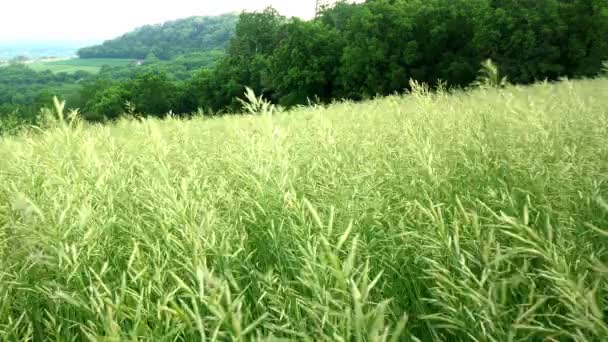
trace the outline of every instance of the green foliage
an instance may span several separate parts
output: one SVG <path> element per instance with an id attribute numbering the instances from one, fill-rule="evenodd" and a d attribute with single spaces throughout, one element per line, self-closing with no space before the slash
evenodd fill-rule
<path id="1" fill-rule="evenodd" d="M 287 114 L 215 118 L 120 120 L 108 125 L 65 124 L 0 139 L 0 335 L 9 341 L 69 340 L 170 341 L 603 341 L 608 334 L 608 204 L 606 162 L 608 155 L 607 79 L 598 79 L 447 93 L 433 92 L 419 82 L 412 82 L 413 93 L 354 104 L 346 101 L 325 107 L 303 108 Z M 65 106 L 56 100 L 53 111 L 58 121 Z"/>
<path id="2" fill-rule="evenodd" d="M 85 73 L 73 73 L 75 74 L 62 73 L 56 74 L 49 71 L 37 72 L 24 65 L 18 64 L 0 68 L 0 113 L 11 113 L 16 112 L 24 121 L 33 120 L 41 107 L 50 104 L 51 100 L 54 95 L 65 97 L 72 104 L 77 107 L 81 105 L 78 82 L 91 76 Z"/>
<path id="3" fill-rule="evenodd" d="M 481 24 L 477 39 L 480 51 L 498 63 L 513 82 L 522 83 L 546 78 L 556 79 L 562 76 L 572 77 L 577 76 L 592 76 L 597 74 L 602 60 L 607 54 L 608 44 L 604 38 L 608 29 L 608 18 L 603 13 L 608 7 L 608 0 L 582 0 L 578 1 L 552 0 L 526 1 L 504 0 L 491 2 L 489 9 L 482 11 L 480 19 Z"/>
<path id="4" fill-rule="evenodd" d="M 595 77 L 602 69 L 602 62 L 608 55 L 608 0 L 541 0 L 535 1 L 499 0 L 375 0 L 357 4 L 342 2 L 324 11 L 320 17 L 309 21 L 285 18 L 272 8 L 257 12 L 211 18 L 195 18 L 142 28 L 101 46 L 80 50 L 83 56 L 146 58 L 141 65 L 102 67 L 94 82 L 90 76 L 40 73 L 23 79 L 50 77 L 84 85 L 79 96 L 69 95 L 68 102 L 82 109 L 86 118 L 115 118 L 123 112 L 125 101 L 132 101 L 140 111 L 160 117 L 169 111 L 186 114 L 198 111 L 217 113 L 241 111 L 242 105 L 238 99 L 247 87 L 274 104 L 290 107 L 311 103 L 330 103 L 340 99 L 359 100 L 408 91 L 411 79 L 427 84 L 458 89 L 470 86 L 504 86 L 507 80 L 516 84 L 527 84 L 540 80 L 554 81 L 563 78 Z M 3 88 L 0 82 L 0 112 L 31 111 L 33 99 L 40 93 L 46 101 L 60 90 L 57 86 L 33 86 L 34 92 Z M 500 66 L 500 73 L 490 64 L 483 64 L 479 75 L 479 65 L 488 59 Z M 137 84 L 149 82 L 153 90 Z M 157 79 L 146 78 L 153 74 L 162 75 Z"/>
<path id="5" fill-rule="evenodd" d="M 198 28 L 190 44 L 199 44 L 197 49 L 192 52 L 181 54 L 170 60 L 158 60 L 154 52 L 150 51 L 147 59 L 140 65 L 131 59 L 86 58 L 49 62 L 37 62 L 25 65 L 17 64 L 0 68 L 0 113 L 18 112 L 20 116 L 27 117 L 33 120 L 40 108 L 49 104 L 54 95 L 65 97 L 71 105 L 83 109 L 83 117 L 95 121 L 116 118 L 123 114 L 125 101 L 130 100 L 137 102 L 139 108 L 150 110 L 152 115 L 162 115 L 170 110 L 187 111 L 192 110 L 188 94 L 181 94 L 181 85 L 176 83 L 190 78 L 200 69 L 213 67 L 225 54 L 224 47 L 213 49 L 216 39 L 228 39 L 229 37 L 222 38 L 221 29 L 212 25 L 204 30 L 196 25 L 205 25 L 206 21 L 193 19 L 177 23 L 168 23 L 163 34 L 169 39 L 172 34 L 168 28 L 175 26 L 185 29 L 188 23 Z M 155 85 L 155 89 L 149 90 L 144 87 L 136 87 L 148 74 L 158 74 L 165 78 Z M 209 21 L 219 25 L 222 21 L 228 25 L 230 20 L 228 16 Z M 143 102 L 152 99 L 155 103 L 148 105 Z M 168 89 L 158 89 L 159 85 Z M 162 97 L 156 99 L 153 94 Z"/>
<path id="6" fill-rule="evenodd" d="M 235 27 L 238 17 L 232 14 L 212 17 L 194 17 L 167 22 L 163 24 L 144 26 L 115 39 L 107 41 L 101 45 L 83 48 L 78 51 L 80 58 L 112 58 L 145 59 L 150 53 L 163 60 L 168 60 L 180 55 L 193 53 L 210 51 L 224 48 L 234 33 Z"/>
<path id="7" fill-rule="evenodd" d="M 309 23 L 295 19 L 284 27 L 284 38 L 272 54 L 269 71 L 276 101 L 282 105 L 289 106 L 306 103 L 310 99 L 314 98 L 326 102 L 331 100 L 337 74 L 336 66 L 340 63 L 340 55 L 335 52 L 343 50 L 343 42 L 337 30 L 319 21 Z"/>
<path id="8" fill-rule="evenodd" d="M 236 27 L 236 34 L 231 41 L 228 50 L 228 54 L 210 71 L 201 71 L 188 81 L 184 88 L 184 98 L 185 112 L 190 112 L 199 108 L 206 108 L 216 113 L 224 110 L 237 111 L 241 110 L 241 103 L 237 100 L 248 87 L 258 94 L 270 99 L 274 99 L 274 91 L 272 87 L 272 80 L 269 76 L 272 59 L 272 54 L 278 47 L 286 19 L 278 14 L 274 9 L 268 8 L 263 11 L 259 12 L 241 14 Z"/>
<path id="9" fill-rule="evenodd" d="M 58 61 L 44 61 L 28 64 L 28 67 L 36 71 L 44 71 L 48 70 L 54 73 L 60 73 L 64 72 L 70 74 L 86 72 L 92 74 L 98 73 L 104 66 L 115 67 L 126 67 L 133 63 L 133 60 L 127 59 L 82 59 L 77 58 Z"/>
<path id="10" fill-rule="evenodd" d="M 114 119 L 125 112 L 125 104 L 131 97 L 130 92 L 125 88 L 119 85 L 116 85 L 94 90 L 92 98 L 85 104 L 84 108 L 85 118 L 95 121 L 102 121 L 106 119 Z"/>
<path id="11" fill-rule="evenodd" d="M 81 123 L 79 109 L 70 109 L 66 111 L 66 100 L 60 100 L 55 96 L 51 96 L 51 107 L 45 106 L 41 107 L 35 116 L 22 116 L 16 111 L 6 115 L 0 114 L 0 136 L 5 135 L 17 135 L 23 133 L 27 127 L 34 127 L 38 129 L 50 129 L 58 127 L 63 127 L 67 129 L 73 128 Z"/>
<path id="12" fill-rule="evenodd" d="M 507 80 L 525 84 L 540 80 L 591 76 L 600 72 L 602 59 L 608 54 L 608 46 L 603 37 L 608 36 L 608 17 L 602 14 L 608 10 L 607 0 L 574 2 L 558 0 L 527 1 L 463 0 L 396 1 L 376 0 L 358 4 L 339 3 L 315 20 L 304 22 L 297 19 L 287 20 L 270 8 L 262 12 L 242 14 L 226 57 L 212 71 L 196 74 L 185 87 L 184 93 L 197 100 L 182 103 L 184 109 L 209 108 L 215 111 L 240 109 L 236 99 L 247 86 L 271 101 L 288 107 L 308 103 L 312 98 L 327 103 L 337 99 L 345 98 L 357 100 L 404 91 L 412 78 L 427 84 L 446 84 L 450 87 L 466 87 L 474 82 L 478 85 L 504 86 Z M 479 64 L 489 59 L 500 65 L 502 76 L 488 64 L 482 65 L 482 75 L 478 75 Z"/>
<path id="13" fill-rule="evenodd" d="M 104 79 L 111 79 L 117 81 L 127 81 L 133 79 L 139 75 L 151 72 L 160 72 L 164 73 L 170 78 L 175 81 L 183 81 L 189 79 L 200 70 L 213 67 L 226 53 L 221 50 L 212 50 L 214 51 L 192 53 L 178 56 L 168 61 L 164 61 L 152 58 L 147 59 L 140 64 L 136 63 L 130 63 L 126 65 L 110 66 L 102 67 L 99 72 L 98 77 Z"/>
<path id="14" fill-rule="evenodd" d="M 94 118 L 94 121 L 106 119 L 114 119 L 125 113 L 126 108 L 125 105 L 127 101 L 140 112 L 146 115 L 159 116 L 163 116 L 173 110 L 176 106 L 180 96 L 179 89 L 171 82 L 166 74 L 162 72 L 147 72 L 136 75 L 133 79 L 121 82 L 116 82 L 106 79 L 100 78 L 85 84 L 83 90 L 83 97 L 89 100 L 84 105 L 83 112 L 85 118 Z"/>
<path id="15" fill-rule="evenodd" d="M 272 54 L 279 46 L 283 35 L 282 28 L 287 20 L 272 8 L 268 8 L 261 12 L 245 13 L 240 16 L 236 29 L 235 37 L 231 40 L 226 58 L 217 66 L 219 82 L 229 82 L 231 91 L 241 93 L 246 86 L 259 93 L 272 97 L 271 90 L 272 84 L 268 75 L 270 67 Z"/>
<path id="16" fill-rule="evenodd" d="M 166 74 L 160 73 L 146 73 L 138 76 L 132 81 L 128 83 L 125 89 L 131 93 L 131 100 L 138 110 L 149 115 L 162 116 L 168 113 L 175 107 L 175 103 L 177 96 L 177 89 L 174 84 L 170 82 Z"/>

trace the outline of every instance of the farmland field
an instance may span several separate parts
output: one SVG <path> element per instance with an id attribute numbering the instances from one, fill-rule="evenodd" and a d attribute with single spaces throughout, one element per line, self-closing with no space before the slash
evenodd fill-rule
<path id="1" fill-rule="evenodd" d="M 36 62 L 28 64 L 33 70 L 40 71 L 49 70 L 55 73 L 65 72 L 68 73 L 73 73 L 77 71 L 83 71 L 95 74 L 98 73 L 102 66 L 106 65 L 111 66 L 126 66 L 133 62 L 133 60 L 127 59 L 82 59 L 76 58 L 72 59 L 46 62 Z"/>
<path id="2" fill-rule="evenodd" d="M 419 86 L 412 94 L 358 103 L 343 102 L 326 107 L 310 107 L 273 115 L 231 116 L 217 118 L 122 120 L 110 125 L 61 124 L 0 139 L 0 335 L 9 340 L 142 340 L 151 341 L 198 340 L 409 341 L 531 341 L 602 341 L 608 336 L 608 98 L 608 80 L 598 79 L 451 93 L 429 93 Z"/>

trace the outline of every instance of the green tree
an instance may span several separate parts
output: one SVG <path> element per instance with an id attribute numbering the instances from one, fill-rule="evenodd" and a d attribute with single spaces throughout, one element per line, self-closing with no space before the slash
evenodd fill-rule
<path id="1" fill-rule="evenodd" d="M 138 111 L 145 114 L 158 116 L 162 116 L 175 108 L 177 97 L 177 86 L 169 80 L 166 74 L 159 73 L 148 72 L 140 75 L 132 81 L 127 84 L 132 95 L 131 99 Z"/>
<path id="2" fill-rule="evenodd" d="M 226 109 L 238 110 L 240 105 L 236 98 L 242 95 L 246 87 L 252 88 L 257 94 L 261 94 L 266 98 L 274 98 L 270 72 L 271 56 L 282 40 L 283 26 L 286 22 L 285 18 L 279 15 L 277 11 L 271 8 L 266 8 L 265 11 L 241 14 L 236 29 L 236 33 L 230 43 L 227 56 L 214 69 L 211 76 L 207 75 L 199 75 L 197 80 L 205 85 L 198 89 L 210 90 L 209 94 L 197 97 L 203 101 L 199 105 L 204 108 L 209 108 L 215 111 Z"/>
<path id="3" fill-rule="evenodd" d="M 412 79 L 433 85 L 442 80 L 450 86 L 465 87 L 475 81 L 480 62 L 490 59 L 498 64 L 501 73 L 514 83 L 527 83 L 547 78 L 553 80 L 562 76 L 575 77 L 593 76 L 600 72 L 603 60 L 608 58 L 608 0 L 369 0 L 360 4 L 339 3 L 314 20 L 287 19 L 271 8 L 258 12 L 212 18 L 196 17 L 141 28 L 98 46 L 81 49 L 81 57 L 128 57 L 148 60 L 143 66 L 104 67 L 96 78 L 82 74 L 54 74 L 50 71 L 36 72 L 21 64 L 0 67 L 0 108 L 5 112 L 33 113 L 41 96 L 67 94 L 73 104 L 83 104 L 84 112 L 91 117 L 114 117 L 122 112 L 125 100 L 133 103 L 141 113 L 160 116 L 172 110 L 182 113 L 194 112 L 199 108 L 217 113 L 242 109 L 238 99 L 248 87 L 265 98 L 286 106 L 306 103 L 308 98 L 328 102 L 337 98 L 361 99 L 377 95 L 385 95 L 404 90 Z M 80 99 L 73 92 L 81 86 Z M 493 83 L 500 84 L 498 77 Z"/>
<path id="4" fill-rule="evenodd" d="M 114 119 L 116 118 L 125 111 L 125 103 L 130 99 L 131 95 L 127 90 L 120 85 L 112 85 L 97 92 L 94 98 L 89 101 L 87 105 L 88 110 L 84 115 L 85 118 L 93 121 L 99 121 L 109 119 Z"/>
<path id="5" fill-rule="evenodd" d="M 558 6 L 558 13 L 563 23 L 560 27 L 559 38 L 556 42 L 560 52 L 560 61 L 569 77 L 580 76 L 594 76 L 604 59 L 608 58 L 608 15 L 608 0 L 582 0 L 572 1 L 560 0 Z"/>
<path id="6" fill-rule="evenodd" d="M 334 94 L 334 88 L 337 76 L 343 44 L 342 39 L 337 31 L 320 21 L 306 22 L 296 19 L 285 26 L 285 38 L 275 50 L 272 56 L 270 69 L 272 81 L 272 85 L 279 103 L 284 106 L 290 106 L 298 104 L 305 104 L 307 100 L 317 98 L 324 101 L 329 101 Z"/>
<path id="7" fill-rule="evenodd" d="M 155 63 L 159 61 L 158 57 L 152 52 L 149 52 L 145 58 L 145 62 L 148 63 Z"/>

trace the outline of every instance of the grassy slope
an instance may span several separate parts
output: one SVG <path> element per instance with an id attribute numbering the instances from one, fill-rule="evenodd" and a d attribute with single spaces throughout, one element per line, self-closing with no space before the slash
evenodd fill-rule
<path id="1" fill-rule="evenodd" d="M 61 61 L 45 62 L 37 62 L 28 65 L 34 70 L 39 71 L 49 70 L 55 73 L 65 72 L 68 73 L 73 73 L 77 71 L 84 71 L 92 73 L 98 73 L 102 66 L 106 65 L 113 66 L 125 66 L 133 62 L 131 59 L 80 59 L 79 58 Z"/>
<path id="2" fill-rule="evenodd" d="M 608 336 L 606 319 L 608 298 L 608 206 L 600 198 L 608 199 L 608 100 L 603 96 L 608 80 L 593 80 L 449 95 L 393 97 L 360 104 L 342 103 L 327 108 L 311 108 L 273 117 L 238 117 L 218 119 L 123 121 L 111 127 L 57 129 L 3 140 L 0 149 L 0 334 L 10 339 L 30 336 L 62 339 L 68 336 L 109 337 L 124 340 L 140 337 L 155 340 L 279 336 L 315 340 L 381 340 L 382 334 L 403 338 L 494 341 L 546 339 L 600 340 Z"/>

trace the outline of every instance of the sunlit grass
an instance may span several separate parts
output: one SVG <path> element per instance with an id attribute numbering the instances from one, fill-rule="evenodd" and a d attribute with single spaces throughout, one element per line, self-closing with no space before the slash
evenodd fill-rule
<path id="1" fill-rule="evenodd" d="M 286 114 L 187 120 L 123 120 L 111 126 L 64 125 L 0 139 L 0 336 L 6 340 L 145 340 L 149 341 L 202 340 L 301 340 L 316 341 L 453 340 L 505 341 L 554 340 L 599 341 L 608 337 L 608 204 L 608 80 L 593 80 L 448 94 L 426 94 L 423 88 L 408 96 L 301 109 Z"/>

